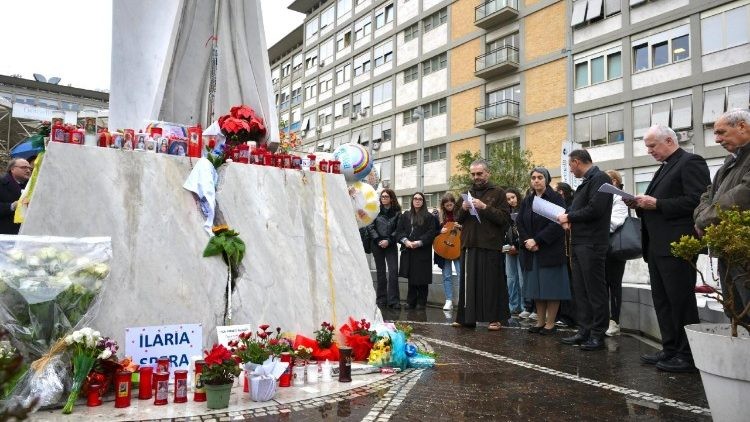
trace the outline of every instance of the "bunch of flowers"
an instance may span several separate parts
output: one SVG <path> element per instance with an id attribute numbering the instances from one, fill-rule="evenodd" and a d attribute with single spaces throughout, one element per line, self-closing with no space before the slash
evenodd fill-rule
<path id="1" fill-rule="evenodd" d="M 389 363 L 391 359 L 391 340 L 390 336 L 386 335 L 387 336 L 380 337 L 373 345 L 368 357 L 368 363 L 372 365 L 383 366 Z"/>
<path id="2" fill-rule="evenodd" d="M 280 153 L 287 153 L 302 145 L 301 139 L 297 136 L 296 132 L 288 133 L 280 130 L 280 141 L 278 149 Z"/>
<path id="3" fill-rule="evenodd" d="M 330 348 L 333 342 L 333 338 L 335 327 L 331 324 L 325 321 L 321 323 L 321 328 L 314 332 L 316 336 L 316 340 L 319 347 L 324 348 Z"/>
<path id="4" fill-rule="evenodd" d="M 239 356 L 233 355 L 231 351 L 222 345 L 215 343 L 210 351 L 204 351 L 204 358 L 205 364 L 200 380 L 209 385 L 219 385 L 233 383 L 235 378 L 239 375 L 241 370 L 239 366 L 240 360 Z"/>
<path id="5" fill-rule="evenodd" d="M 272 352 L 268 345 L 270 332 L 267 331 L 270 325 L 264 324 L 259 327 L 260 331 L 255 334 L 251 331 L 240 333 L 238 340 L 230 341 L 228 345 L 232 348 L 231 350 L 239 359 L 243 363 L 248 363 L 261 364 L 268 359 Z"/>
<path id="6" fill-rule="evenodd" d="M 97 348 L 100 352 L 95 362 L 86 379 L 82 391 L 87 392 L 92 385 L 99 385 L 100 395 L 106 394 L 110 387 L 116 371 L 124 368 L 118 361 L 116 354 L 119 348 L 117 342 L 113 339 L 109 337 L 102 337 L 97 343 Z"/>
<path id="7" fill-rule="evenodd" d="M 222 132 L 226 137 L 226 142 L 228 147 L 233 148 L 242 143 L 250 141 L 255 141 L 259 144 L 265 139 L 266 133 L 266 129 L 264 121 L 262 117 L 258 116 L 252 108 L 246 105 L 239 105 L 231 108 L 229 114 L 221 116 L 217 121 Z"/>
<path id="8" fill-rule="evenodd" d="M 281 328 L 277 326 L 275 337 L 269 339 L 268 343 L 272 353 L 275 356 L 279 356 L 285 352 L 293 352 L 293 341 L 281 333 Z"/>
<path id="9" fill-rule="evenodd" d="M 299 360 L 305 361 L 309 360 L 312 356 L 313 350 L 311 347 L 306 347 L 302 345 L 299 345 L 294 351 L 294 355 L 296 359 L 301 359 Z"/>
<path id="10" fill-rule="evenodd" d="M 364 318 L 359 321 L 354 321 L 350 319 L 350 322 L 353 334 L 356 334 L 370 337 L 374 343 L 376 340 L 377 335 L 375 331 L 370 331 L 371 324 Z"/>
<path id="11" fill-rule="evenodd" d="M 103 339 L 99 332 L 86 327 L 72 333 L 64 338 L 64 342 L 67 348 L 72 351 L 73 371 L 73 384 L 67 401 L 63 409 L 63 413 L 67 414 L 71 413 L 83 385 L 97 358 L 107 359 L 112 353 L 99 348 L 99 343 Z"/>
<path id="12" fill-rule="evenodd" d="M 359 361 L 367 360 L 370 351 L 374 343 L 378 338 L 376 331 L 370 331 L 371 324 L 364 318 L 358 321 L 350 317 L 348 323 L 343 325 L 340 329 L 345 341 L 346 345 L 352 348 L 352 356 L 354 360 Z"/>

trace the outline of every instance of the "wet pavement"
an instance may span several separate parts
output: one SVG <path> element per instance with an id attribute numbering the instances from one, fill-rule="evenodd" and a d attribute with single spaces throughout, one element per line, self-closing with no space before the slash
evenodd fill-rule
<path id="1" fill-rule="evenodd" d="M 573 334 L 573 330 L 563 329 L 552 335 L 529 334 L 526 329 L 532 321 L 513 320 L 513 326 L 491 333 L 484 324 L 472 329 L 451 327 L 452 316 L 439 309 L 429 308 L 421 311 L 384 311 L 384 319 L 407 321 L 412 325 L 414 337 L 419 346 L 437 353 L 437 367 L 430 369 L 409 370 L 385 377 L 373 376 L 372 381 L 349 389 L 298 401 L 279 401 L 272 405 L 199 416 L 180 417 L 166 420 L 191 421 L 324 421 L 337 420 L 360 421 L 473 421 L 477 420 L 508 421 L 630 420 L 645 421 L 711 421 L 710 414 L 699 374 L 669 374 L 639 362 L 639 354 L 655 352 L 652 341 L 626 334 L 606 339 L 606 350 L 587 352 L 560 343 L 558 339 Z"/>

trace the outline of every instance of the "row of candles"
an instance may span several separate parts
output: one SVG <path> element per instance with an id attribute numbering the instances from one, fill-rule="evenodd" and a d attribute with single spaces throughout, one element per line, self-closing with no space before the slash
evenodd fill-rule
<path id="1" fill-rule="evenodd" d="M 163 356 L 158 359 L 155 368 L 151 366 L 141 366 L 138 371 L 139 375 L 138 400 L 148 400 L 154 398 L 154 405 L 168 405 L 169 366 L 170 362 L 169 357 Z M 280 360 L 289 364 L 284 372 L 278 379 L 279 387 L 304 386 L 306 381 L 311 384 L 317 383 L 319 372 L 323 383 L 332 381 L 330 362 L 327 360 L 319 366 L 317 362 L 313 362 L 306 364 L 302 360 L 293 365 L 291 353 L 283 352 Z M 131 406 L 132 372 L 123 370 L 116 373 L 115 380 L 115 408 L 123 408 Z M 187 377 L 188 371 L 184 369 L 176 369 L 174 373 L 173 403 L 186 403 L 188 399 Z M 205 365 L 205 361 L 199 359 L 195 364 L 193 394 L 193 402 L 206 402 L 206 393 L 201 378 L 201 374 Z M 339 382 L 351 382 L 351 347 L 340 347 Z M 91 384 L 88 391 L 87 406 L 94 407 L 102 404 L 100 385 L 96 384 Z M 249 387 L 247 377 L 244 377 L 243 391 L 248 393 Z"/>
<path id="2" fill-rule="evenodd" d="M 256 147 L 254 141 L 249 143 L 241 144 L 229 151 L 229 157 L 234 162 L 275 167 L 286 169 L 306 170 L 337 174 L 341 174 L 341 162 L 338 160 L 324 160 L 316 161 L 317 157 L 313 154 L 309 154 L 305 157 L 293 154 L 285 153 L 276 153 L 266 150 L 264 146 Z"/>

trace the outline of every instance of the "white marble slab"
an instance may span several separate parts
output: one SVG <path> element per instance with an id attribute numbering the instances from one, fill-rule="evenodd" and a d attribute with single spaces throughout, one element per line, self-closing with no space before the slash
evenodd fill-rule
<path id="1" fill-rule="evenodd" d="M 192 195 L 181 187 L 191 168 L 190 158 L 53 143 L 49 148 L 21 234 L 29 235 L 84 236 L 111 236 L 114 256 L 104 298 L 94 324 L 95 328 L 123 343 L 125 327 L 186 323 L 203 323 L 204 348 L 216 340 L 215 325 L 222 325 L 226 268 L 220 258 L 201 258 L 208 236 L 201 228 L 202 215 Z M 288 331 L 312 334 L 323 320 L 342 324 L 349 315 L 378 322 L 383 320 L 376 306 L 370 275 L 343 177 L 237 164 L 231 164 L 222 170 L 217 198 L 227 223 L 238 230 L 247 245 L 243 276 L 239 279 L 234 297 L 234 323 L 270 324 Z"/>

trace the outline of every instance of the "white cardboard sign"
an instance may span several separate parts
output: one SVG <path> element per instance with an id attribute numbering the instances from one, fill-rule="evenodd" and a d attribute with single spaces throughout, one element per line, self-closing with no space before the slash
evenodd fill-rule
<path id="1" fill-rule="evenodd" d="M 170 359 L 170 375 L 177 369 L 190 369 L 190 357 L 197 355 L 202 356 L 202 324 L 181 324 L 177 325 L 169 325 L 126 328 L 125 337 L 126 341 L 125 350 L 126 355 L 131 356 L 136 364 L 143 365 L 155 365 L 159 357 L 167 355 Z"/>
<path id="2" fill-rule="evenodd" d="M 239 335 L 240 333 L 249 331 L 252 332 L 252 326 L 249 324 L 244 324 L 240 325 L 220 326 L 216 326 L 217 333 L 218 343 L 223 345 L 229 349 L 228 343 L 230 341 L 239 339 Z"/>

